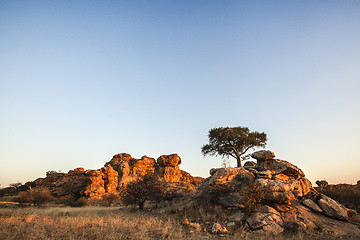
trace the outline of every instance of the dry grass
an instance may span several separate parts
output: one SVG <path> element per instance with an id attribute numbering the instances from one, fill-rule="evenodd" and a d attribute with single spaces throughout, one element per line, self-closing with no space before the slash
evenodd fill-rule
<path id="1" fill-rule="evenodd" d="M 149 213 L 142 211 L 132 211 L 129 209 L 119 209 L 119 207 L 87 207 L 83 208 L 55 207 L 40 208 L 32 207 L 23 208 L 15 207 L 9 207 L 7 208 L 0 208 L 0 239 L 108 239 L 261 239 L 265 240 L 278 239 L 330 239 L 329 237 L 296 235 L 297 236 L 268 236 L 245 232 L 240 229 L 229 235 L 215 235 L 205 232 L 195 232 L 181 225 L 179 221 L 183 217 L 165 214 L 162 215 Z"/>
<path id="2" fill-rule="evenodd" d="M 0 233 L 1 239 L 165 239 L 171 236 L 177 239 L 184 239 L 187 237 L 186 232 L 174 228 L 176 224 L 170 220 L 151 217 L 138 213 L 131 213 L 122 211 L 117 208 L 26 208 L 22 208 L 11 209 L 0 209 Z"/>

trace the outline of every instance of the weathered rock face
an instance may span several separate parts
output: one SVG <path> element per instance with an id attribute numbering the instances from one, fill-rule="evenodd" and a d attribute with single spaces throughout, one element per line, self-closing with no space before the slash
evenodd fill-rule
<path id="1" fill-rule="evenodd" d="M 261 230 L 267 232 L 271 232 L 277 234 L 283 232 L 283 220 L 281 217 L 280 213 L 275 210 L 275 209 L 270 207 L 266 205 L 264 205 L 251 215 L 246 221 L 249 226 L 252 230 Z"/>
<path id="2" fill-rule="evenodd" d="M 318 212 L 320 213 L 324 211 L 312 200 L 310 199 L 304 199 L 302 202 L 302 204 L 310 209 L 314 212 Z"/>
<path id="3" fill-rule="evenodd" d="M 104 165 L 107 166 L 112 166 L 113 169 L 118 172 L 119 177 L 118 178 L 118 188 L 125 187 L 128 183 L 136 180 L 142 177 L 148 173 L 154 173 L 156 164 L 155 159 L 144 156 L 140 159 L 136 159 L 132 158 L 130 154 L 122 153 L 114 156 L 109 162 Z"/>
<path id="4" fill-rule="evenodd" d="M 140 159 L 136 159 L 131 157 L 131 155 L 125 153 L 121 153 L 114 156 L 111 161 L 105 164 L 105 166 L 111 165 L 114 169 L 119 174 L 118 183 L 118 188 L 126 187 L 129 182 L 135 181 L 142 177 L 148 173 L 153 173 L 157 175 L 166 182 L 173 183 L 179 183 L 177 182 L 192 184 L 196 184 L 203 179 L 195 178 L 188 173 L 184 171 L 180 170 L 179 166 L 181 163 L 181 158 L 177 154 L 165 155 L 160 156 L 157 160 L 144 156 Z"/>
<path id="5" fill-rule="evenodd" d="M 83 196 L 92 198 L 100 196 L 106 193 L 111 193 L 125 187 L 128 183 L 139 179 L 149 173 L 158 175 L 164 181 L 170 184 L 166 185 L 171 193 L 176 188 L 183 190 L 194 190 L 197 185 L 202 181 L 202 178 L 192 176 L 187 172 L 180 170 L 181 159 L 177 154 L 165 155 L 160 156 L 156 162 L 154 158 L 144 156 L 140 159 L 132 158 L 130 154 L 122 153 L 116 155 L 102 168 L 98 170 L 88 170 L 86 171 L 82 168 L 77 168 L 66 173 L 51 172 L 44 178 L 40 178 L 34 181 L 35 186 L 41 186 L 49 188 L 52 194 L 56 197 L 62 197 L 71 196 L 77 198 Z"/>
<path id="6" fill-rule="evenodd" d="M 52 194 L 56 197 L 72 196 L 77 197 L 83 196 L 90 197 L 94 197 L 102 194 L 106 192 L 114 192 L 117 187 L 117 182 L 118 174 L 110 165 L 99 170 L 90 170 L 86 171 L 82 168 L 71 170 L 67 173 L 56 173 L 56 172 L 48 174 L 46 178 L 40 178 L 35 181 L 36 186 L 41 186 L 49 188 Z"/>
<path id="7" fill-rule="evenodd" d="M 320 206 L 323 211 L 324 214 L 330 217 L 333 217 L 340 220 L 348 220 L 347 210 L 334 200 L 330 198 L 323 194 L 321 194 L 320 197 L 321 197 L 318 201 L 319 206 Z"/>

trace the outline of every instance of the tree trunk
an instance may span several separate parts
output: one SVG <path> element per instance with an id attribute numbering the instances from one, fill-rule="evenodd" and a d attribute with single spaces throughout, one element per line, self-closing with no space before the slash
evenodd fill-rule
<path id="1" fill-rule="evenodd" d="M 237 159 L 236 157 L 237 163 L 237 167 L 242 167 L 241 160 L 241 155 L 237 155 Z"/>
<path id="2" fill-rule="evenodd" d="M 144 207 L 144 205 L 145 201 L 141 202 L 139 204 L 139 208 L 141 211 Z"/>

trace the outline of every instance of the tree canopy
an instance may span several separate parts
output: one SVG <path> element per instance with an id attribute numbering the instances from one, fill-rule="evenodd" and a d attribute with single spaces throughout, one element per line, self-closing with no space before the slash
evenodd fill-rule
<path id="1" fill-rule="evenodd" d="M 267 135 L 263 132 L 252 132 L 246 127 L 220 127 L 218 128 L 214 128 L 210 130 L 208 135 L 209 139 L 209 143 L 204 145 L 201 150 L 202 154 L 204 155 L 228 157 L 231 156 L 237 160 L 237 167 L 241 167 L 241 157 L 250 149 L 257 147 L 266 147 Z"/>

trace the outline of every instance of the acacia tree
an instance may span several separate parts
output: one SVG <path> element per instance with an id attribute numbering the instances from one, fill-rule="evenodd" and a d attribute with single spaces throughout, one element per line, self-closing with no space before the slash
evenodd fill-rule
<path id="1" fill-rule="evenodd" d="M 202 154 L 204 155 L 228 157 L 231 156 L 237 160 L 237 167 L 241 167 L 241 163 L 242 157 L 248 150 L 257 147 L 266 147 L 267 136 L 264 132 L 260 133 L 256 131 L 252 132 L 246 127 L 220 127 L 218 128 L 214 128 L 210 130 L 208 135 L 209 139 L 209 143 L 204 145 L 201 150 Z"/>

